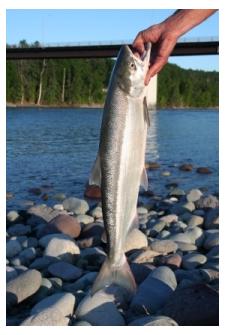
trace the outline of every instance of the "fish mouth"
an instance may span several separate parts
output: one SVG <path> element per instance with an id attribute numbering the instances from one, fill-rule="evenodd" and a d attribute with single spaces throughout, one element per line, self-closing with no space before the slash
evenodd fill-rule
<path id="1" fill-rule="evenodd" d="M 141 64 L 148 63 L 149 63 L 151 50 L 151 46 L 152 46 L 150 42 L 146 43 L 146 46 L 144 51 L 142 55 L 140 56 L 136 56 L 135 51 L 136 50 L 132 47 L 128 45 L 126 45 L 126 47 L 131 56 L 138 62 Z"/>

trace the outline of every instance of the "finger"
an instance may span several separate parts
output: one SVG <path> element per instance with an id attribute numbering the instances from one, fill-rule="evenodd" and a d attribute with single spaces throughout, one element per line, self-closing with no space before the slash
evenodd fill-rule
<path id="1" fill-rule="evenodd" d="M 148 85 L 150 81 L 150 79 L 160 71 L 164 66 L 167 62 L 168 59 L 163 57 L 157 57 L 152 65 L 149 69 L 146 75 L 145 80 L 145 85 Z"/>
<path id="2" fill-rule="evenodd" d="M 141 54 L 143 54 L 145 50 L 144 42 L 145 42 L 143 38 L 141 31 L 136 37 L 134 41 L 133 42 L 132 46 L 135 50 Z"/>

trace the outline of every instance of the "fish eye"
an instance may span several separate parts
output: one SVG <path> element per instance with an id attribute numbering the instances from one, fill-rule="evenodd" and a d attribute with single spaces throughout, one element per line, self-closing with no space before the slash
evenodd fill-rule
<path id="1" fill-rule="evenodd" d="M 131 70 L 136 70 L 136 66 L 134 62 L 131 62 L 130 65 L 129 65 Z"/>

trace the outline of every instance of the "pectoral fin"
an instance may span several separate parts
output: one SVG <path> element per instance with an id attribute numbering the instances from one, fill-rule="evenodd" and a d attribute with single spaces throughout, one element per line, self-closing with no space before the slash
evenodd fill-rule
<path id="1" fill-rule="evenodd" d="M 89 185 L 94 185 L 101 186 L 101 173 L 100 162 L 100 158 L 99 151 L 96 158 L 96 159 L 93 166 L 91 174 L 89 180 Z"/>
<path id="2" fill-rule="evenodd" d="M 146 192 L 148 189 L 148 180 L 147 173 L 145 168 L 144 167 L 142 172 L 140 184 L 144 189 Z"/>
<path id="3" fill-rule="evenodd" d="M 149 128 L 150 125 L 150 120 L 148 108 L 147 104 L 147 100 L 146 97 L 144 97 L 143 102 L 144 118 L 144 119 L 147 124 Z"/>

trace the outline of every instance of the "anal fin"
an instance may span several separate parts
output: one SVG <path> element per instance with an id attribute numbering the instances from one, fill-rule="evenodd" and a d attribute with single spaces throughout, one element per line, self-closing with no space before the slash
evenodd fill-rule
<path id="1" fill-rule="evenodd" d="M 100 158 L 99 151 L 96 158 L 96 159 L 93 166 L 89 180 L 89 185 L 94 185 L 101 186 L 101 173 L 100 162 Z"/>
<path id="2" fill-rule="evenodd" d="M 145 168 L 144 166 L 141 176 L 140 184 L 144 189 L 146 192 L 148 189 L 148 180 L 147 173 Z"/>

